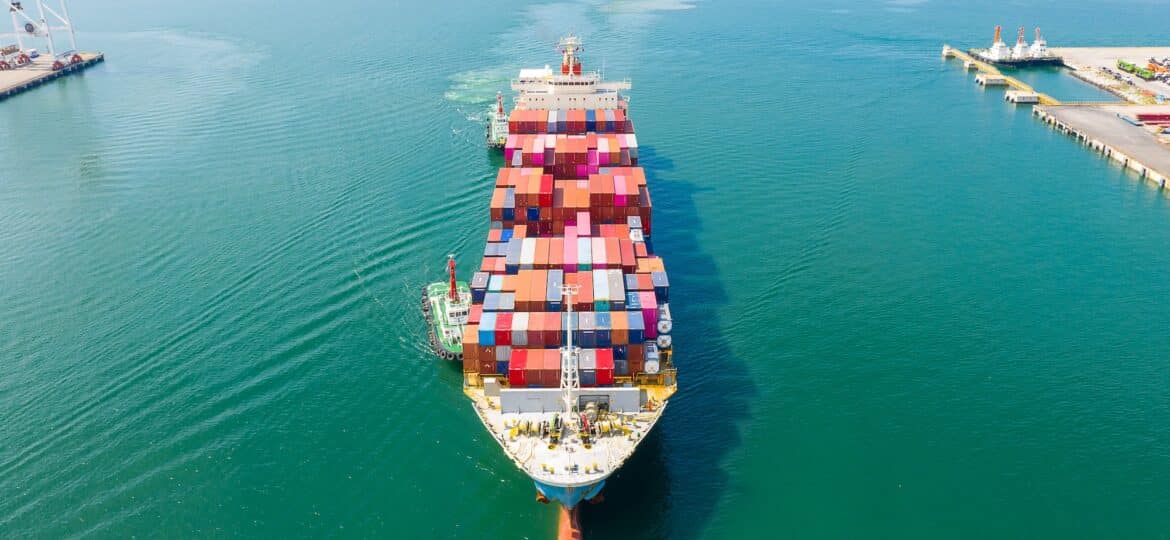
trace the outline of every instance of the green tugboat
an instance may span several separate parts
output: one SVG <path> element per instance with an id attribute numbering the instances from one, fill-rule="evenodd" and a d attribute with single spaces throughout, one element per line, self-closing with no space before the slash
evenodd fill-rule
<path id="1" fill-rule="evenodd" d="M 429 341 L 436 354 L 443 359 L 462 362 L 463 348 L 462 341 L 463 327 L 468 321 L 472 297 L 467 282 L 456 281 L 454 255 L 448 255 L 448 263 L 449 283 L 437 282 L 426 286 L 423 291 L 422 305 L 429 327 Z"/>

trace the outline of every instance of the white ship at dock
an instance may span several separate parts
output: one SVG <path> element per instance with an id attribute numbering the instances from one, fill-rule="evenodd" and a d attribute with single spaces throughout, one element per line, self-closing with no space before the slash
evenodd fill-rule
<path id="1" fill-rule="evenodd" d="M 1030 45 L 1025 41 L 1025 27 L 1020 27 L 1016 44 L 1009 48 L 1001 38 L 1001 27 L 996 25 L 995 34 L 992 46 L 987 49 L 973 49 L 969 52 L 977 58 L 986 62 L 1003 66 L 1016 67 L 1040 65 L 1063 65 L 1062 57 L 1057 56 L 1048 49 L 1046 40 L 1042 37 L 1039 27 L 1035 29 L 1036 38 Z"/>

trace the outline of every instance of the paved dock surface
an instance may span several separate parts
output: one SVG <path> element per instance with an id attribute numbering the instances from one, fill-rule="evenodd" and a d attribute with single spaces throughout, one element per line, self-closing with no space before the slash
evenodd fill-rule
<path id="1" fill-rule="evenodd" d="M 1145 67 L 1151 57 L 1159 59 L 1170 57 L 1170 47 L 1061 47 L 1050 49 L 1053 53 L 1061 57 L 1066 65 L 1077 70 L 1087 69 L 1092 70 L 1104 68 L 1119 72 L 1117 65 L 1117 60 L 1124 60 Z M 1140 89 L 1145 90 L 1158 94 L 1170 95 L 1170 85 L 1157 81 L 1146 81 L 1131 75 L 1135 86 Z"/>
<path id="2" fill-rule="evenodd" d="M 1095 139 L 1121 152 L 1157 172 L 1163 177 L 1170 177 L 1170 148 L 1160 143 L 1157 139 L 1147 128 L 1133 125 L 1116 116 L 1119 111 L 1131 116 L 1135 114 L 1135 108 L 1123 106 L 1046 106 L 1041 109 L 1064 124 L 1091 139 Z M 1153 112 L 1158 111 L 1158 107 L 1145 107 Z"/>
<path id="3" fill-rule="evenodd" d="M 42 55 L 34 60 L 28 65 L 9 70 L 0 71 L 0 99 L 4 99 L 40 82 L 47 81 L 68 73 L 73 73 L 104 59 L 103 53 L 85 52 L 79 53 L 82 58 L 81 66 L 67 64 L 65 69 L 54 73 L 52 69 L 53 58 L 48 55 Z"/>

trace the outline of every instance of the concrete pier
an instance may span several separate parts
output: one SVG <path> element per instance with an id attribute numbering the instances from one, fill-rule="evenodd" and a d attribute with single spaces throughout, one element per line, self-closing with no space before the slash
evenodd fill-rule
<path id="1" fill-rule="evenodd" d="M 975 78 L 976 83 L 985 86 L 1008 86 L 1006 78 L 1002 76 L 988 73 L 978 73 Z"/>
<path id="2" fill-rule="evenodd" d="M 65 60 L 66 64 L 61 70 L 52 71 L 53 58 L 45 54 L 32 60 L 30 64 L 9 70 L 0 71 L 0 101 L 60 77 L 71 74 L 80 72 L 104 60 L 104 54 L 99 52 L 80 52 L 81 62 L 72 64 Z"/>
<path id="3" fill-rule="evenodd" d="M 1059 101 L 1046 94 L 1036 91 L 1032 87 L 1013 77 L 1005 75 L 992 65 L 981 61 L 967 53 L 953 48 L 948 45 L 943 45 L 942 55 L 944 59 L 956 58 L 963 61 L 965 68 L 969 70 L 973 67 L 980 72 L 976 76 L 976 83 L 987 86 L 1007 86 L 1022 92 L 1036 95 L 1039 103 L 1051 105 L 1059 105 Z"/>
<path id="4" fill-rule="evenodd" d="M 1038 94 L 1016 90 L 1009 90 L 1005 92 L 1004 100 L 1009 102 L 1019 104 L 1032 104 L 1039 103 L 1040 99 Z"/>
<path id="5" fill-rule="evenodd" d="M 1036 104 L 1032 114 L 1059 131 L 1075 138 L 1080 142 L 1163 189 L 1170 177 L 1170 122 L 1151 120 L 1162 118 L 1155 115 L 1170 115 L 1170 101 L 1159 96 L 1163 89 L 1170 90 L 1164 83 L 1153 81 L 1129 82 L 1109 71 L 1119 58 L 1140 62 L 1149 57 L 1170 57 L 1170 48 L 1065 48 L 1052 50 L 1063 56 L 1065 66 L 1073 69 L 1072 74 L 1126 99 L 1131 103 L 1062 103 L 1001 72 L 997 68 L 944 44 L 943 59 L 958 58 L 967 67 L 973 64 L 979 71 L 976 82 L 985 85 L 1006 85 L 1013 88 L 1005 92 L 1004 101 L 1020 104 Z M 1141 121 L 1143 117 L 1149 119 L 1149 126 Z"/>
<path id="6" fill-rule="evenodd" d="M 1062 106 L 1038 106 L 1033 108 L 1033 114 L 1057 130 L 1073 137 L 1082 143 L 1160 187 L 1165 187 L 1166 179 L 1170 177 L 1170 147 L 1160 139 L 1157 131 L 1152 132 L 1146 126 L 1136 126 L 1118 117 L 1119 110 L 1131 115 L 1135 106 L 1119 105 L 1066 105 Z M 1164 106 L 1146 106 L 1153 111 L 1166 111 Z"/>

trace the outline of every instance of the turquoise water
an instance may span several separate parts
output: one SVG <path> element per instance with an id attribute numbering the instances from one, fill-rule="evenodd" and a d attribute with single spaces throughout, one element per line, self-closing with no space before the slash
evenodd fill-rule
<path id="1" fill-rule="evenodd" d="M 72 4 L 82 45 L 107 52 L 105 65 L 0 105 L 0 537 L 253 537 L 548 538 L 556 517 L 481 430 L 460 392 L 460 374 L 428 356 L 417 296 L 420 285 L 441 276 L 446 252 L 460 253 L 460 271 L 470 269 L 482 248 L 490 180 L 499 161 L 483 150 L 477 116 L 518 67 L 555 62 L 551 42 L 568 29 L 586 36 L 586 63 L 634 80 L 632 109 L 656 201 L 656 246 L 672 271 L 683 387 L 658 429 L 583 516 L 590 538 L 891 537 L 1165 537 L 1170 527 L 1170 399 L 1167 394 L 1170 199 L 981 88 L 957 65 L 939 60 L 941 45 L 984 46 L 993 25 L 1040 24 L 1053 45 L 1157 44 L 1170 18 L 1160 2 L 1025 4 L 994 10 L 929 2 L 627 2 L 362 4 L 287 2 L 278 11 L 241 2 Z M 1110 21 L 1141 20 L 1143 25 L 1100 25 L 1104 9 Z M 1077 93 L 1080 82 L 1046 77 Z"/>

